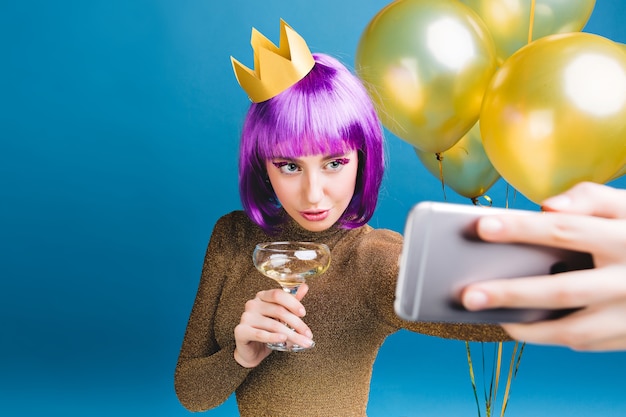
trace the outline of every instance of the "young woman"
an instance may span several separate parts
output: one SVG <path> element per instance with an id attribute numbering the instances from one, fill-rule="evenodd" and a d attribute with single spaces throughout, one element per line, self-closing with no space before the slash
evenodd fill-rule
<path id="1" fill-rule="evenodd" d="M 227 214 L 216 223 L 207 250 L 198 291 L 189 320 L 175 373 L 175 387 L 179 400 L 188 409 L 198 411 L 217 407 L 235 391 L 241 416 L 365 416 L 372 368 L 377 352 L 387 336 L 403 328 L 430 335 L 457 339 L 491 341 L 508 339 L 499 326 L 416 323 L 403 322 L 394 314 L 393 303 L 403 237 L 392 231 L 372 228 L 366 224 L 375 210 L 384 168 L 383 131 L 368 95 L 358 79 L 338 61 L 324 54 L 314 54 L 311 69 L 299 80 L 266 100 L 252 103 L 244 123 L 240 148 L 240 193 L 244 210 Z M 295 297 L 286 293 L 255 269 L 251 257 L 256 244 L 265 241 L 313 241 L 327 244 L 331 248 L 332 260 L 328 270 L 301 287 Z M 304 346 L 310 346 L 313 339 L 316 347 L 300 353 L 272 352 L 265 344 L 289 341 Z"/>

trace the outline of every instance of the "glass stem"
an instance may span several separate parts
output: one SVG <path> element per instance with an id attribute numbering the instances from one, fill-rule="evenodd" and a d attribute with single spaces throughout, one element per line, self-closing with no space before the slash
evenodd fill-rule
<path id="1" fill-rule="evenodd" d="M 295 296 L 296 293 L 299 287 L 300 286 L 295 286 L 291 287 L 282 287 L 283 290 L 288 293 Z"/>

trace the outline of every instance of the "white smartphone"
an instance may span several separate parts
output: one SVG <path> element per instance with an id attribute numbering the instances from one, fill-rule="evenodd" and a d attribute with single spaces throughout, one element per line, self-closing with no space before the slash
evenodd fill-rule
<path id="1" fill-rule="evenodd" d="M 475 225 L 479 217 L 500 212 L 527 215 L 530 211 L 436 202 L 422 202 L 413 207 L 407 217 L 394 308 L 397 315 L 405 320 L 468 323 L 526 322 L 551 319 L 563 316 L 572 310 L 508 309 L 499 308 L 472 312 L 465 309 L 459 302 L 460 293 L 465 286 L 476 281 L 551 274 L 573 270 L 592 268 L 593 262 L 590 254 L 543 246 L 511 243 L 493 243 L 482 241 L 477 237 Z"/>

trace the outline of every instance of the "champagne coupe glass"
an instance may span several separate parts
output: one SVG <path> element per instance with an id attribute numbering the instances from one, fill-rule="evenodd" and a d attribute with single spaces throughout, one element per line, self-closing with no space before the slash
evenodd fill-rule
<path id="1" fill-rule="evenodd" d="M 300 285 L 305 282 L 307 278 L 324 273 L 330 265 L 330 250 L 327 245 L 321 243 L 284 241 L 280 242 L 265 242 L 257 244 L 253 253 L 253 262 L 256 268 L 264 275 L 278 282 L 285 292 L 295 295 Z M 309 348 L 288 342 L 266 344 L 270 349 L 282 351 L 299 352 Z"/>

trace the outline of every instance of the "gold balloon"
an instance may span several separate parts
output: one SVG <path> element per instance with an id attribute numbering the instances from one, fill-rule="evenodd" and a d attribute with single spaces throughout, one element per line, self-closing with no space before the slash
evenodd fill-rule
<path id="1" fill-rule="evenodd" d="M 626 175 L 626 165 L 624 165 L 618 172 L 611 177 L 610 181 L 617 179 L 625 175 Z"/>
<path id="2" fill-rule="evenodd" d="M 611 181 L 626 175 L 626 165 L 625 165 L 615 174 L 614 174 L 610 180 Z M 626 53 L 626 44 L 616 42 L 617 45 L 621 47 L 624 52 Z"/>
<path id="3" fill-rule="evenodd" d="M 485 94 L 480 117 L 484 149 L 493 165 L 505 180 L 532 201 L 538 203 L 545 198 L 563 191 L 580 181 L 607 182 L 626 162 L 626 52 L 614 42 L 594 34 L 575 32 L 544 37 L 522 48 L 508 59 L 494 76 Z"/>
<path id="4" fill-rule="evenodd" d="M 471 8 L 483 19 L 495 42 L 498 60 L 501 63 L 519 49 L 529 43 L 529 32 L 532 23 L 532 41 L 548 35 L 580 31 L 586 24 L 595 6 L 595 0 L 575 0 L 571 1 L 557 0 L 460 0 Z"/>
<path id="5" fill-rule="evenodd" d="M 470 8 L 456 0 L 396 0 L 381 10 L 369 23 L 361 37 L 356 54 L 356 70 L 368 89 L 383 123 L 395 135 L 423 151 L 436 153 L 448 149 L 462 137 L 477 121 L 483 94 L 496 67 L 495 46 L 485 26 L 480 19 Z"/>
<path id="6" fill-rule="evenodd" d="M 416 149 L 416 154 L 427 170 L 460 195 L 474 200 L 484 195 L 489 188 L 501 177 L 489 160 L 484 150 L 480 133 L 479 123 L 477 123 L 460 140 L 449 149 L 439 154 L 428 153 Z"/>

